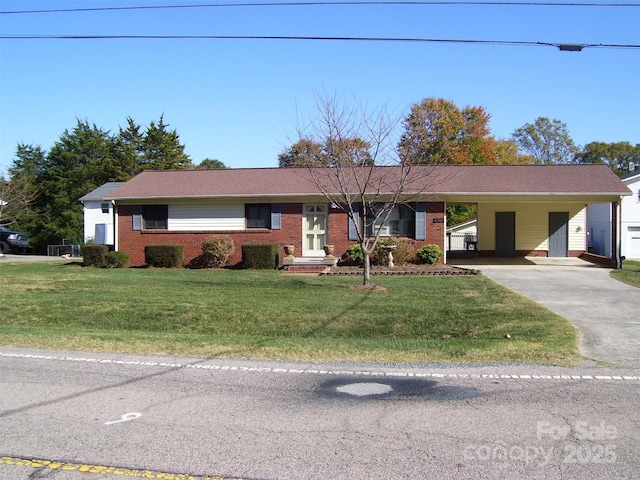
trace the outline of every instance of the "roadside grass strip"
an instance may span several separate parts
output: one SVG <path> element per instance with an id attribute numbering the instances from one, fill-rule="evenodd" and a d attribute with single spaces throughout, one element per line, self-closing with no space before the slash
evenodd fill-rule
<path id="1" fill-rule="evenodd" d="M 235 366 L 231 365 L 180 363 L 127 360 L 103 359 L 95 358 L 32 354 L 10 353 L 0 352 L 0 357 L 87 363 L 107 364 L 129 366 L 157 367 L 175 369 L 214 370 L 234 372 L 249 372 L 283 374 L 341 375 L 346 376 L 395 377 L 466 379 L 487 379 L 491 380 L 500 379 L 525 380 L 579 380 L 602 381 L 640 381 L 640 376 L 628 375 L 554 374 L 518 374 L 462 373 L 410 372 L 363 370 L 324 369 L 302 368 L 285 368 L 258 366 Z"/>
<path id="2" fill-rule="evenodd" d="M 149 470 L 132 469 L 119 467 L 96 465 L 61 461 L 40 459 L 34 459 L 6 456 L 0 456 L 0 465 L 7 465 L 25 467 L 36 469 L 42 469 L 66 471 L 74 471 L 85 474 L 93 474 L 110 475 L 128 478 L 141 478 L 161 480 L 244 480 L 239 477 L 203 476 L 171 473 Z"/>

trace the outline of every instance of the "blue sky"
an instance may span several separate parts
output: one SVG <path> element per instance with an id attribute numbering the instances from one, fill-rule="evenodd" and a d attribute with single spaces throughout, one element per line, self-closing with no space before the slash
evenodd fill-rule
<path id="1" fill-rule="evenodd" d="M 277 155 L 295 139 L 296 117 L 313 113 L 316 92 L 326 91 L 354 97 L 371 106 L 385 105 L 400 114 L 425 97 L 443 97 L 461 106 L 482 106 L 490 113 L 492 134 L 507 139 L 515 129 L 542 116 L 565 122 L 573 139 L 579 146 L 594 141 L 640 143 L 640 48 L 586 48 L 581 52 L 561 52 L 555 47 L 456 43 L 185 39 L 0 39 L 0 174 L 10 166 L 18 143 L 41 145 L 47 151 L 66 129 L 72 130 L 80 118 L 114 133 L 130 117 L 143 126 L 163 118 L 177 132 L 195 164 L 212 157 L 233 168 L 277 166 Z M 640 45 L 640 2 L 633 7 L 454 5 L 343 5 L 175 8 L 114 11 L 14 14 L 0 14 L 0 35 L 209 35 L 384 37 L 587 44 Z M 1 0 L 0 11 L 94 7 L 215 4 L 215 0 L 90 0 Z"/>

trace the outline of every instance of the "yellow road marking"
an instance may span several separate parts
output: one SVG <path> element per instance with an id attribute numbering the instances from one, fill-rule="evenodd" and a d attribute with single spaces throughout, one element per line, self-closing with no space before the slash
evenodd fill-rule
<path id="1" fill-rule="evenodd" d="M 76 471 L 84 473 L 105 474 L 117 475 L 124 477 L 143 478 L 161 480 L 242 480 L 241 478 L 233 477 L 235 478 L 216 476 L 212 477 L 208 476 L 196 476 L 188 474 L 182 474 L 168 473 L 150 470 L 144 470 L 132 469 L 108 466 L 94 465 L 38 459 L 32 459 L 4 456 L 0 458 L 0 465 L 11 465 L 34 468 L 35 469 L 47 468 L 53 470 Z"/>

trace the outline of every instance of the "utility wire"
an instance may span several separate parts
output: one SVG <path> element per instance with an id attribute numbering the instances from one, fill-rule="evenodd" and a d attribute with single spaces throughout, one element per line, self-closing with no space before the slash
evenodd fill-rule
<path id="1" fill-rule="evenodd" d="M 129 39 L 138 40 L 150 39 L 205 40 L 287 40 L 310 41 L 341 41 L 364 42 L 403 42 L 465 44 L 492 45 L 521 46 L 538 46 L 555 47 L 563 51 L 580 51 L 585 48 L 606 48 L 629 49 L 640 49 L 640 44 L 572 44 L 548 42 L 520 41 L 494 40 L 446 39 L 424 38 L 378 37 L 336 37 L 314 36 L 262 36 L 240 35 L 0 35 L 0 40 L 106 40 Z"/>
<path id="2" fill-rule="evenodd" d="M 156 5 L 112 7 L 98 7 L 28 10 L 0 11 L 0 14 L 32 14 L 55 13 L 137 10 L 176 9 L 201 8 L 265 7 L 293 7 L 316 6 L 427 6 L 443 5 L 448 6 L 516 6 L 539 7 L 584 7 L 619 8 L 640 7 L 640 3 L 615 3 L 557 2 L 505 1 L 468 1 L 444 0 L 422 1 L 364 1 L 325 1 L 270 2 L 224 3 L 176 5 Z"/>

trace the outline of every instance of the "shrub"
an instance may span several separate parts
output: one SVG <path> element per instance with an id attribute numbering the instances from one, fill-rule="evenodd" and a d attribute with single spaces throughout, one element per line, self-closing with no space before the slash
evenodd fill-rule
<path id="1" fill-rule="evenodd" d="M 232 238 L 227 235 L 209 237 L 202 242 L 201 246 L 202 250 L 201 263 L 204 268 L 217 268 L 225 266 L 235 250 L 235 245 Z"/>
<path id="2" fill-rule="evenodd" d="M 432 264 L 436 264 L 439 260 L 443 254 L 443 252 L 440 247 L 434 244 L 430 244 L 422 247 L 418 250 L 417 255 L 418 261 L 421 263 Z"/>
<path id="3" fill-rule="evenodd" d="M 87 244 L 82 247 L 83 264 L 87 266 L 92 266 L 97 268 L 101 268 L 107 266 L 106 256 L 108 253 L 108 247 L 105 245 Z"/>
<path id="4" fill-rule="evenodd" d="M 145 247 L 145 263 L 150 266 L 154 267 L 169 268 L 182 267 L 184 254 L 184 245 L 150 245 Z"/>
<path id="5" fill-rule="evenodd" d="M 356 244 L 348 247 L 346 251 L 346 254 L 348 262 L 355 265 L 364 265 L 364 255 L 361 248 L 360 244 Z"/>
<path id="6" fill-rule="evenodd" d="M 129 256 L 123 252 L 113 251 L 106 254 L 106 266 L 112 268 L 125 268 L 129 266 L 130 260 Z"/>
<path id="7" fill-rule="evenodd" d="M 385 246 L 395 245 L 395 247 L 392 251 L 395 265 L 402 265 L 414 262 L 415 259 L 413 243 L 411 240 L 403 238 L 386 238 L 379 241 L 376 247 L 377 262 L 381 265 L 388 265 L 388 256 L 389 250 Z"/>
<path id="8" fill-rule="evenodd" d="M 279 260 L 280 244 L 246 244 L 242 246 L 242 262 L 244 267 L 250 269 L 276 269 L 279 264 Z"/>

